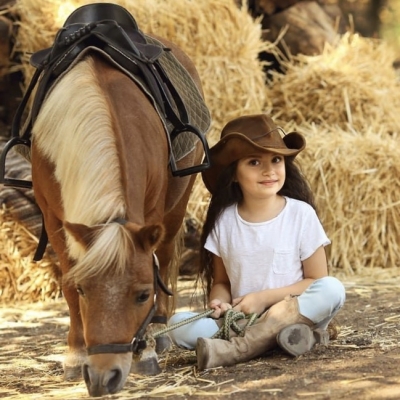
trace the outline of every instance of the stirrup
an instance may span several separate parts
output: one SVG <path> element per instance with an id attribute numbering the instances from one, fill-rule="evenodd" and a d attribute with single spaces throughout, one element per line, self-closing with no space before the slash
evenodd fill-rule
<path id="1" fill-rule="evenodd" d="M 24 188 L 28 188 L 28 189 L 32 188 L 32 182 L 30 181 L 10 178 L 6 178 L 5 174 L 6 174 L 5 170 L 6 158 L 7 154 L 14 146 L 18 145 L 22 145 L 27 146 L 30 150 L 31 144 L 30 139 L 25 139 L 21 137 L 13 137 L 5 145 L 1 154 L 0 161 L 0 184 L 4 184 L 4 186 L 8 186 Z"/>
<path id="2" fill-rule="evenodd" d="M 184 124 L 182 127 L 174 129 L 171 134 L 171 143 L 176 139 L 178 135 L 185 132 L 189 132 L 194 134 L 198 137 L 202 144 L 204 150 L 205 156 L 201 164 L 186 168 L 178 169 L 176 163 L 175 159 L 171 151 L 170 161 L 169 161 L 171 169 L 172 175 L 181 177 L 201 172 L 207 169 L 211 166 L 209 150 L 208 144 L 205 138 L 197 128 L 190 124 Z"/>

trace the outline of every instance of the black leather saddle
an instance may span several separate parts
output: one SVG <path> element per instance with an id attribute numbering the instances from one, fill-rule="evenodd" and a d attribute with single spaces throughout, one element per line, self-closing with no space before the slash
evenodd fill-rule
<path id="1" fill-rule="evenodd" d="M 167 135 L 170 146 L 179 134 L 189 132 L 195 135 L 201 142 L 204 148 L 205 156 L 202 164 L 179 170 L 176 166 L 173 151 L 171 151 L 170 162 L 171 171 L 174 176 L 184 176 L 200 172 L 210 167 L 208 145 L 203 134 L 191 123 L 184 101 L 174 86 L 159 60 L 163 53 L 171 50 L 164 46 L 146 40 L 146 36 L 140 31 L 135 20 L 127 10 L 119 5 L 108 3 L 96 3 L 83 6 L 74 11 L 67 19 L 62 27 L 58 32 L 52 47 L 38 51 L 31 56 L 30 62 L 36 69 L 35 73 L 14 117 L 11 134 L 12 137 L 5 146 L 0 158 L 0 182 L 6 186 L 23 187 L 28 188 L 32 186 L 31 182 L 5 178 L 5 165 L 7 152 L 14 146 L 26 146 L 30 148 L 31 142 L 31 130 L 47 92 L 61 74 L 66 71 L 82 52 L 90 46 L 106 53 L 119 65 L 132 74 L 139 75 L 154 98 L 165 119 L 172 128 Z M 37 88 L 30 113 L 24 127 L 24 131 L 21 135 L 21 120 L 31 94 L 37 83 Z"/>

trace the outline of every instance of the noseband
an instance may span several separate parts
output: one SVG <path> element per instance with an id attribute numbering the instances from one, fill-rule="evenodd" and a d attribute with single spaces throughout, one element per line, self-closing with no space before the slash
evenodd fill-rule
<path id="1" fill-rule="evenodd" d="M 173 295 L 166 286 L 162 280 L 159 271 L 159 262 L 157 256 L 153 252 L 154 285 L 155 292 L 154 297 L 154 303 L 147 316 L 141 325 L 130 343 L 122 344 L 103 344 L 87 347 L 87 351 L 88 355 L 111 353 L 125 353 L 132 352 L 138 354 L 146 347 L 146 340 L 143 338 L 147 327 L 152 321 L 156 310 L 156 295 L 158 286 L 169 296 Z"/>

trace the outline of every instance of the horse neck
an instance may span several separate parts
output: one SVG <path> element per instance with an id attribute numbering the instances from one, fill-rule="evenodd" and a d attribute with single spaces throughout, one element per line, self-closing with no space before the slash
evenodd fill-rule
<path id="1" fill-rule="evenodd" d="M 125 194 L 128 216 L 133 222 L 140 223 L 159 220 L 163 212 L 168 180 L 168 169 L 169 153 L 165 129 L 160 118 L 153 105 L 144 93 L 133 81 L 118 70 L 112 67 L 100 59 L 96 59 L 95 67 L 100 86 L 107 96 L 110 107 L 116 141 L 116 146 L 120 161 L 122 186 Z"/>

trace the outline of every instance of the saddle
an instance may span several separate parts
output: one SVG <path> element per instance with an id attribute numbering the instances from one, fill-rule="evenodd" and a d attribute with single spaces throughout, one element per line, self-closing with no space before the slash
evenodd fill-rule
<path id="1" fill-rule="evenodd" d="M 164 124 L 170 149 L 170 166 L 173 176 L 184 176 L 200 172 L 210 166 L 208 145 L 204 135 L 210 125 L 210 114 L 193 81 L 189 75 L 172 54 L 172 52 L 158 41 L 145 35 L 140 31 L 134 18 L 126 9 L 118 5 L 109 3 L 96 3 L 80 7 L 69 16 L 57 34 L 52 47 L 38 51 L 31 56 L 30 63 L 37 69 L 16 112 L 12 125 L 11 138 L 5 146 L 0 158 L 0 182 L 7 186 L 31 188 L 32 182 L 5 177 L 5 165 L 7 152 L 16 145 L 19 152 L 26 155 L 30 153 L 32 127 L 49 90 L 68 69 L 89 50 L 95 50 L 105 55 L 140 85 L 151 98 Z M 173 144 L 178 142 L 178 136 L 187 138 L 189 133 L 201 141 L 205 155 L 202 164 L 183 169 L 177 169 Z M 21 135 L 21 120 L 31 94 L 39 81 L 29 115 L 24 125 L 24 131 Z M 187 90 L 183 86 L 190 84 L 190 99 L 184 97 Z M 178 76 L 185 79 L 184 82 L 176 80 Z M 194 109 L 201 111 L 195 116 Z M 171 66 L 178 71 L 171 72 Z"/>

